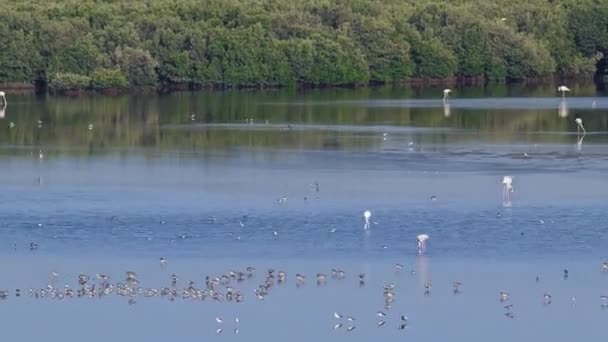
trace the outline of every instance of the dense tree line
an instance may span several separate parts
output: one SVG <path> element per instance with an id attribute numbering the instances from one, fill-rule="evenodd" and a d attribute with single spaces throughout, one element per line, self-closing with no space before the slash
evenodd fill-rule
<path id="1" fill-rule="evenodd" d="M 52 89 L 67 90 L 91 87 L 98 89 L 133 86 L 288 86 L 296 84 L 328 85 L 397 82 L 415 78 L 438 78 L 467 77 L 500 81 L 545 76 L 555 74 L 591 74 L 601 53 L 608 53 L 608 0 L 434 0 L 151 0 L 133 1 L 91 0 L 0 0 L 0 83 L 48 84 Z"/>

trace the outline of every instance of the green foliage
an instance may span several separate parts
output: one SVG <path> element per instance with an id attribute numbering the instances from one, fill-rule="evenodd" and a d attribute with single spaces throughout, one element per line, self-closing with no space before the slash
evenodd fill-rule
<path id="1" fill-rule="evenodd" d="M 54 90 L 64 91 L 69 90 L 82 90 L 88 88 L 90 84 L 91 80 L 88 76 L 71 73 L 57 73 L 53 75 L 49 83 L 49 87 Z"/>
<path id="2" fill-rule="evenodd" d="M 420 39 L 412 41 L 412 56 L 416 66 L 416 70 L 415 75 L 421 77 L 442 78 L 451 77 L 455 74 L 457 65 L 457 59 L 451 51 L 441 44 L 441 42 L 437 39 L 431 38 L 433 39 L 425 40 Z"/>
<path id="3" fill-rule="evenodd" d="M 100 1 L 96 0 L 24 0 L 3 3 L 0 21 L 0 82 L 58 82 L 57 75 L 82 75 L 106 81 L 107 70 L 119 70 L 131 86 L 146 86 L 180 84 L 207 84 L 227 86 L 277 86 L 297 83 L 318 84 L 352 84 L 401 81 L 413 77 L 484 77 L 495 81 L 543 76 L 557 72 L 588 73 L 593 71 L 594 63 L 591 58 L 599 51 L 608 54 L 608 0 L 507 0 L 496 2 L 481 0 L 306 0 L 299 2 L 288 0 L 205 0 L 203 4 L 197 0 Z M 109 83 L 125 85 L 119 76 Z"/>
<path id="4" fill-rule="evenodd" d="M 158 64 L 151 55 L 149 51 L 128 47 L 116 49 L 114 55 L 116 60 L 116 64 L 120 67 L 121 71 L 125 74 L 130 84 L 136 86 L 150 86 L 156 84 L 156 68 Z"/>
<path id="5" fill-rule="evenodd" d="M 94 71 L 91 77 L 91 87 L 94 89 L 124 88 L 130 86 L 126 76 L 124 74 L 120 69 L 109 69 L 101 68 Z"/>

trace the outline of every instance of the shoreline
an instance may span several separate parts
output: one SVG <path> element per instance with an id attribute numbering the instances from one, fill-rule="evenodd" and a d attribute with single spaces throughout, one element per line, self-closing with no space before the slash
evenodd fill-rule
<path id="1" fill-rule="evenodd" d="M 243 85 L 237 86 L 221 84 L 201 84 L 188 82 L 153 86 L 97 89 L 72 89 L 62 90 L 52 89 L 45 85 L 21 82 L 0 82 L 0 89 L 10 94 L 44 94 L 75 97 L 98 94 L 106 96 L 113 96 L 129 94 L 165 94 L 179 92 L 212 92 L 243 91 L 250 90 L 257 91 L 291 89 L 302 91 L 329 89 L 350 89 L 390 87 L 409 87 L 416 89 L 441 86 L 452 87 L 464 87 L 502 85 L 536 85 L 560 82 L 593 83 L 601 86 L 605 82 L 590 75 L 565 75 L 554 74 L 543 77 L 531 78 L 517 80 L 508 80 L 494 81 L 486 79 L 482 76 L 474 77 L 459 76 L 444 78 L 413 77 L 406 80 L 395 82 L 384 82 L 370 81 L 365 84 L 315 84 L 303 82 L 298 82 L 291 86 L 281 85 Z"/>

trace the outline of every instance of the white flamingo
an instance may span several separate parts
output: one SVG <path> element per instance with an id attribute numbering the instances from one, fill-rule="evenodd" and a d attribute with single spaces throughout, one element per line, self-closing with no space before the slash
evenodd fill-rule
<path id="1" fill-rule="evenodd" d="M 365 230 L 369 229 L 370 225 L 371 211 L 367 210 L 363 213 L 363 215 L 365 222 L 364 228 Z"/>
<path id="2" fill-rule="evenodd" d="M 585 133 L 586 135 L 586 131 L 583 125 L 582 119 L 579 117 L 575 119 L 575 123 L 577 124 L 577 133 L 580 134 L 581 129 L 584 135 Z"/>
<path id="3" fill-rule="evenodd" d="M 430 237 L 426 234 L 419 234 L 417 237 L 417 246 L 418 252 L 419 254 L 423 254 L 426 250 L 426 242 L 429 238 Z"/>
<path id="4" fill-rule="evenodd" d="M 557 88 L 559 90 L 557 91 L 562 93 L 562 97 L 565 98 L 565 94 L 566 92 L 570 92 L 570 89 L 564 85 L 562 85 Z"/>
<path id="5" fill-rule="evenodd" d="M 505 203 L 509 203 L 510 201 L 510 195 L 513 191 L 513 180 L 511 176 L 504 176 L 502 181 L 503 189 L 502 195 L 503 197 L 503 202 Z"/>
<path id="6" fill-rule="evenodd" d="M 451 92 L 451 90 L 447 88 L 443 90 L 443 101 L 447 101 L 447 99 L 448 99 Z"/>

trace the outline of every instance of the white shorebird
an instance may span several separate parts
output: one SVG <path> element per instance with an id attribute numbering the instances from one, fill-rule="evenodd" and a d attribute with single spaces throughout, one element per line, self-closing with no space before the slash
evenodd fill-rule
<path id="1" fill-rule="evenodd" d="M 370 225 L 371 211 L 367 210 L 363 213 L 363 216 L 365 221 L 364 228 L 365 230 L 369 229 Z"/>
<path id="2" fill-rule="evenodd" d="M 581 118 L 579 117 L 578 116 L 575 120 L 575 122 L 577 125 L 577 133 L 580 134 L 581 129 L 584 135 L 585 133 L 586 135 L 586 131 L 583 125 L 583 122 Z"/>
<path id="3" fill-rule="evenodd" d="M 567 92 L 570 92 L 570 89 L 564 85 L 562 85 L 557 88 L 558 92 L 561 92 L 562 94 L 562 96 L 564 99 L 566 91 Z"/>
<path id="4" fill-rule="evenodd" d="M 7 99 L 6 101 L 5 93 L 4 91 L 0 91 L 0 99 L 2 99 L 2 104 L 5 105 L 7 104 Z"/>
<path id="5" fill-rule="evenodd" d="M 426 242 L 429 238 L 430 237 L 426 234 L 419 234 L 417 237 L 417 246 L 418 252 L 419 254 L 423 254 L 426 250 Z"/>
<path id="6" fill-rule="evenodd" d="M 505 203 L 509 203 L 510 201 L 510 195 L 513 191 L 513 180 L 511 176 L 504 176 L 502 181 L 503 189 L 502 195 L 504 204 Z"/>
<path id="7" fill-rule="evenodd" d="M 443 100 L 444 102 L 448 100 L 449 96 L 452 91 L 449 89 L 447 88 L 443 90 Z"/>

